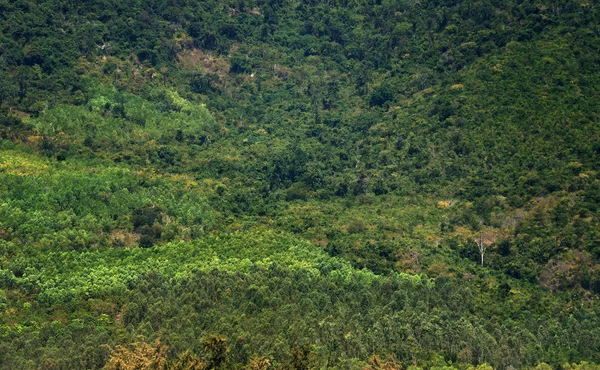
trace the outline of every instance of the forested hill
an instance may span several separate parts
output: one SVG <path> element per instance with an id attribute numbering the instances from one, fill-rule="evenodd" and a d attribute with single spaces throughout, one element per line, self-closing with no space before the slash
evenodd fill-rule
<path id="1" fill-rule="evenodd" d="M 114 1 L 0 0 L 0 369 L 461 369 L 597 369 L 600 359 L 600 6 L 597 0 L 479 1 L 439 0 L 270 1 L 126 0 Z"/>

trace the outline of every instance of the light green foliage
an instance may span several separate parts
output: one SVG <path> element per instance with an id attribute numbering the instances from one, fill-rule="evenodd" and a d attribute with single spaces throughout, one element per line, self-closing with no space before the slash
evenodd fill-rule
<path id="1" fill-rule="evenodd" d="M 192 103 L 180 97 L 177 92 L 159 88 L 153 91 L 149 97 L 150 101 L 134 95 L 117 91 L 114 87 L 105 86 L 89 81 L 89 98 L 86 106 L 74 106 L 60 105 L 50 110 L 43 116 L 26 121 L 33 125 L 43 134 L 49 135 L 57 132 L 61 132 L 81 138 L 90 137 L 97 141 L 125 145 L 128 141 L 151 140 L 157 140 L 167 133 L 175 134 L 176 130 L 181 130 L 184 135 L 199 135 L 214 131 L 217 127 L 214 119 L 203 104 Z"/>
<path id="2" fill-rule="evenodd" d="M 576 364 L 571 364 L 567 363 L 563 365 L 563 368 L 567 370 L 593 370 L 598 369 L 599 365 L 594 364 L 583 361 L 583 362 Z"/>
<path id="3" fill-rule="evenodd" d="M 232 273 L 247 273 L 256 268 L 267 269 L 274 264 L 315 277 L 321 275 L 324 268 L 333 281 L 342 282 L 356 281 L 361 284 L 370 285 L 381 278 L 368 271 L 355 270 L 348 263 L 330 257 L 309 243 L 300 241 L 285 235 L 280 236 L 272 232 L 239 233 L 209 237 L 192 242 L 169 243 L 151 250 L 138 248 L 126 250 L 71 252 L 43 252 L 35 256 L 36 265 L 28 267 L 23 277 L 15 279 L 16 285 L 25 289 L 38 291 L 38 299 L 45 304 L 66 303 L 67 300 L 80 295 L 91 298 L 98 298 L 125 293 L 128 285 L 138 280 L 145 274 L 152 272 L 168 277 L 185 278 L 196 272 L 216 269 Z M 401 274 L 396 276 L 418 283 L 421 279 L 417 276 Z M 63 264 L 69 266 L 68 270 L 63 269 Z"/>
<path id="4" fill-rule="evenodd" d="M 362 1 L 294 2 L 272 1 L 69 2 L 0 1 L 0 369 L 100 369 L 108 362 L 112 348 L 162 340 L 162 365 L 173 369 L 180 355 L 200 366 L 199 358 L 214 368 L 346 369 L 399 367 L 413 369 L 595 368 L 600 361 L 599 295 L 600 291 L 600 125 L 600 77 L 597 55 L 600 49 L 598 1 Z"/>

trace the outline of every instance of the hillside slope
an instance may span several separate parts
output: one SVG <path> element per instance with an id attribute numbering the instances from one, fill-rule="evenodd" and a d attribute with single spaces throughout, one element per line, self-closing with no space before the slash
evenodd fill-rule
<path id="1" fill-rule="evenodd" d="M 53 0 L 0 2 L 0 368 L 125 368 L 132 357 L 158 368 L 353 368 L 416 367 L 497 368 L 546 366 L 577 368 L 600 362 L 598 323 L 600 283 L 600 125 L 600 18 L 598 1 L 423 1 L 296 2 L 292 1 L 99 1 L 82 3 Z"/>

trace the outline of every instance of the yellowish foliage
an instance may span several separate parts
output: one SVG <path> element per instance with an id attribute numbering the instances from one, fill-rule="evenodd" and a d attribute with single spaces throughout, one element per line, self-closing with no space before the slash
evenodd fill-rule
<path id="1" fill-rule="evenodd" d="M 248 370 L 267 370 L 273 367 L 269 359 L 265 357 L 259 356 L 261 357 L 254 357 L 250 362 L 247 367 Z"/>
<path id="2" fill-rule="evenodd" d="M 463 240 L 471 238 L 473 235 L 473 231 L 470 229 L 464 226 L 455 226 L 453 236 L 458 239 L 462 239 Z"/>
<path id="3" fill-rule="evenodd" d="M 432 264 L 426 269 L 429 273 L 429 275 L 434 277 L 441 276 L 455 276 L 455 273 L 450 273 L 449 268 L 449 267 L 446 263 L 442 262 L 437 262 Z"/>
<path id="4" fill-rule="evenodd" d="M 441 201 L 437 202 L 437 207 L 441 209 L 445 209 L 450 207 L 450 203 L 447 201 Z"/>
<path id="5" fill-rule="evenodd" d="M 170 179 L 174 181 L 182 184 L 187 188 L 192 188 L 198 186 L 198 184 L 194 177 L 191 176 L 187 174 L 175 174 L 170 176 Z"/>
<path id="6" fill-rule="evenodd" d="M 136 245 L 139 239 L 139 235 L 134 233 L 118 229 L 114 229 L 110 234 L 109 239 L 112 244 L 128 246 L 132 247 Z"/>
<path id="7" fill-rule="evenodd" d="M 497 72 L 501 72 L 502 70 L 502 66 L 503 68 L 502 64 L 499 63 L 491 67 L 492 70 Z"/>
<path id="8" fill-rule="evenodd" d="M 0 173 L 23 176 L 39 175 L 47 169 L 49 166 L 33 156 L 27 156 L 21 153 L 17 153 L 8 151 L 0 152 Z"/>
<path id="9" fill-rule="evenodd" d="M 574 364 L 568 364 L 563 365 L 563 369 L 566 370 L 600 370 L 600 365 L 592 364 L 584 361 L 578 364 L 572 363 Z"/>
<path id="10" fill-rule="evenodd" d="M 27 143 L 29 143 L 29 144 L 37 147 L 42 139 L 42 136 L 36 135 L 31 135 L 26 138 Z"/>
<path id="11" fill-rule="evenodd" d="M 369 366 L 365 367 L 364 370 L 402 370 L 402 365 L 396 362 L 395 358 L 390 358 L 385 361 L 378 356 L 374 354 L 369 360 Z"/>
<path id="12" fill-rule="evenodd" d="M 173 365 L 168 368 L 171 370 L 203 370 L 207 368 L 206 364 L 204 363 L 197 357 L 188 349 L 188 350 L 179 355 L 177 360 Z"/>
<path id="13" fill-rule="evenodd" d="M 239 160 L 239 157 L 236 156 L 226 155 L 225 154 L 224 159 L 230 162 L 237 161 Z"/>
<path id="14" fill-rule="evenodd" d="M 396 267 L 398 270 L 415 274 L 419 273 L 421 270 L 420 259 L 421 261 L 421 254 L 414 250 L 407 250 L 396 253 L 396 257 L 397 261 L 396 263 Z"/>
<path id="15" fill-rule="evenodd" d="M 153 343 L 149 344 L 143 341 L 135 343 L 129 348 L 119 345 L 112 349 L 110 358 L 104 368 L 106 370 L 203 370 L 208 367 L 203 362 L 189 350 L 187 350 L 179 355 L 176 361 L 170 363 L 167 359 L 167 354 L 168 346 L 161 344 L 160 339 L 156 339 Z"/>
<path id="16" fill-rule="evenodd" d="M 106 370 L 161 370 L 166 369 L 166 358 L 167 346 L 162 345 L 158 339 L 151 344 L 144 342 L 137 342 L 133 344 L 133 348 L 131 349 L 118 345 L 111 351 L 111 355 L 107 363 L 104 368 Z"/>

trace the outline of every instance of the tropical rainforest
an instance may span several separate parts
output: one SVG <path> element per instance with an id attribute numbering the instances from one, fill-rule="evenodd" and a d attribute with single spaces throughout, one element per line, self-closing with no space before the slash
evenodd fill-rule
<path id="1" fill-rule="evenodd" d="M 526 369 L 592 370 L 600 363 L 600 3 L 596 0 L 101 0 L 0 0 L 0 369 L 369 369 L 453 370 Z"/>

